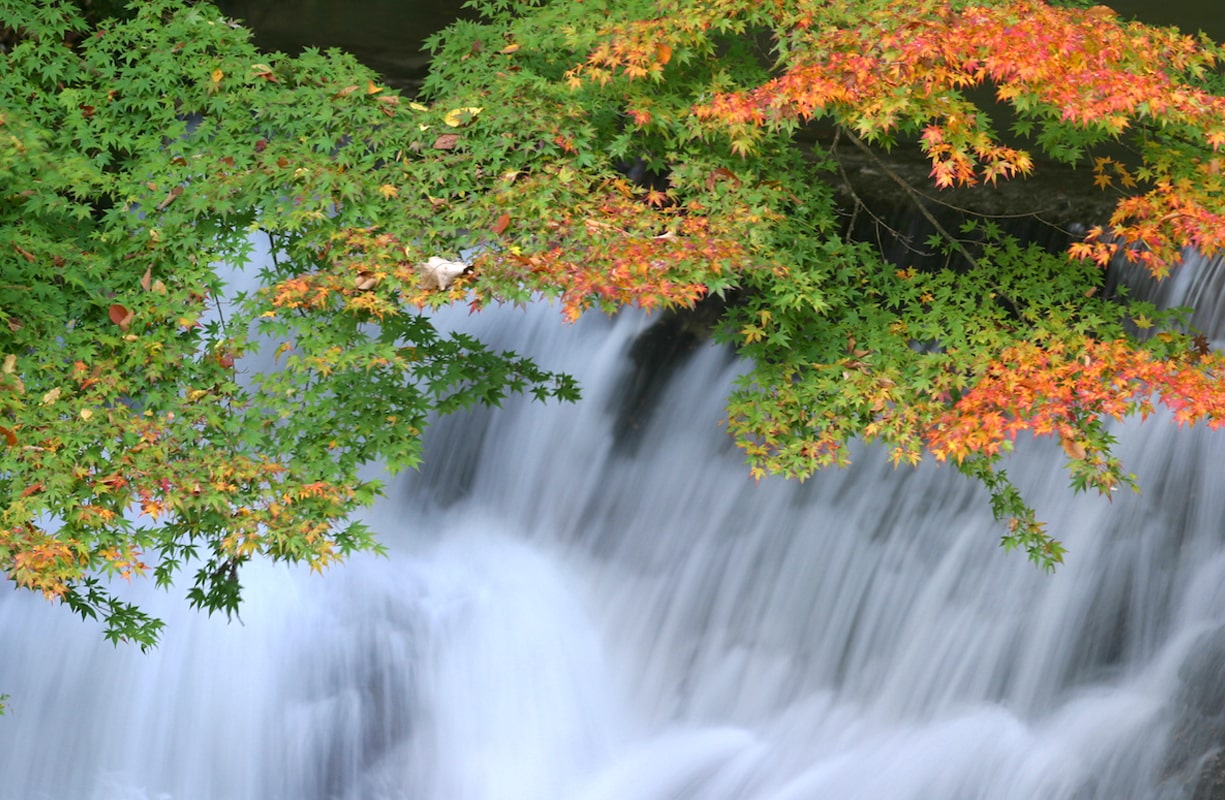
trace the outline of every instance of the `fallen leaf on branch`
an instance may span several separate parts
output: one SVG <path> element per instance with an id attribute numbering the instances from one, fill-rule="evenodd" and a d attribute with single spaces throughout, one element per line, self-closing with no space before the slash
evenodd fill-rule
<path id="1" fill-rule="evenodd" d="M 482 107 L 461 107 L 449 111 L 444 117 L 444 123 L 452 127 L 459 127 L 467 124 L 480 113 L 483 109 Z"/>
<path id="2" fill-rule="evenodd" d="M 134 312 L 119 304 L 113 304 L 109 306 L 108 315 L 111 321 L 122 329 L 126 329 L 134 317 Z"/>
<path id="3" fill-rule="evenodd" d="M 1068 458 L 1075 460 L 1083 460 L 1086 456 L 1086 450 L 1083 443 L 1064 436 L 1061 440 L 1061 446 Z"/>
<path id="4" fill-rule="evenodd" d="M 417 266 L 422 279 L 423 288 L 430 289 L 445 290 L 461 275 L 468 269 L 468 265 L 461 261 L 451 261 L 434 256 L 429 258 L 424 264 Z"/>

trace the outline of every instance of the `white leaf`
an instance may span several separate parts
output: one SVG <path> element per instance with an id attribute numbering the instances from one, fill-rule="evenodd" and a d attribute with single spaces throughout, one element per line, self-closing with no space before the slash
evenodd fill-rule
<path id="1" fill-rule="evenodd" d="M 468 265 L 461 261 L 451 261 L 435 256 L 429 258 L 425 263 L 417 266 L 422 278 L 422 284 L 424 288 L 429 289 L 445 290 L 462 274 L 468 269 Z"/>

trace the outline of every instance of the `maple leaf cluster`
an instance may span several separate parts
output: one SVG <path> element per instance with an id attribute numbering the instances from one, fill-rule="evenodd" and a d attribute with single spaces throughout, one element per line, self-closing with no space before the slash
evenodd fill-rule
<path id="1" fill-rule="evenodd" d="M 160 624 L 107 592 L 102 578 L 150 575 L 161 584 L 193 565 L 192 601 L 215 611 L 236 608 L 241 564 L 260 556 L 322 567 L 377 540 L 348 515 L 379 494 L 362 465 L 415 466 L 429 418 L 519 392 L 544 400 L 578 396 L 571 378 L 434 327 L 429 313 L 440 305 L 555 298 L 568 321 L 590 310 L 686 308 L 714 295 L 726 301 L 715 335 L 738 348 L 751 366 L 729 402 L 729 424 L 756 474 L 805 475 L 847 460 L 853 439 L 884 442 L 895 464 L 944 459 L 986 485 L 1013 543 L 1047 566 L 1063 555 L 996 466 L 1020 432 L 1058 439 L 1076 485 L 1108 491 L 1125 482 L 1104 421 L 1166 405 L 1178 423 L 1222 422 L 1221 358 L 1174 313 L 1103 292 L 1103 266 L 1124 257 L 1164 276 L 1187 246 L 1213 254 L 1225 247 L 1221 150 L 1225 129 L 1216 44 L 1122 20 L 1105 8 L 1065 8 L 1034 0 L 627 0 L 618 4 L 473 2 L 476 14 L 430 39 L 431 70 L 418 96 L 407 102 L 349 55 L 309 50 L 295 57 L 259 53 L 244 30 L 205 4 L 167 0 L 133 5 L 108 22 L 83 18 L 80 3 L 0 0 L 7 31 L 0 90 L 0 461 L 0 569 L 19 584 L 111 622 L 108 635 L 151 643 Z M 1040 252 L 979 219 L 950 232 L 937 218 L 927 262 L 890 263 L 871 242 L 854 242 L 830 177 L 839 170 L 832 140 L 921 152 L 935 190 L 1025 178 L 1046 157 L 1088 167 L 1086 180 L 1123 193 L 1112 216 L 1063 253 Z M 220 262 L 248 268 L 258 243 L 268 249 L 254 289 L 225 302 Z M 263 339 L 276 369 L 244 367 Z M 991 126 L 1001 104 L 1016 118 L 1007 137 Z"/>
<path id="2" fill-rule="evenodd" d="M 1219 352 L 1183 361 L 1159 360 L 1121 340 L 1105 342 L 1087 341 L 1074 350 L 1058 343 L 1042 346 L 1032 343 L 1016 344 L 1000 354 L 970 391 L 936 420 L 927 433 L 928 445 L 937 459 L 963 459 L 975 453 L 995 454 L 1005 440 L 1014 440 L 1020 432 L 1028 431 L 1040 436 L 1057 436 L 1072 459 L 1085 458 L 1080 429 L 1086 419 L 1108 417 L 1119 421 L 1134 414 L 1149 417 L 1158 401 L 1173 411 L 1178 424 L 1204 421 L 1213 429 L 1225 426 L 1225 382 L 1220 379 L 1225 361 Z"/>
<path id="3" fill-rule="evenodd" d="M 564 73 L 572 92 L 617 87 L 633 125 L 655 133 L 667 128 L 656 84 L 689 80 L 700 85 L 687 105 L 672 102 L 676 137 L 723 143 L 746 163 L 773 156 L 772 144 L 816 123 L 843 129 L 855 139 L 895 148 L 908 139 L 931 161 L 930 178 L 937 190 L 1021 178 L 1035 171 L 1038 158 L 1022 145 L 1027 137 L 1048 156 L 1077 164 L 1091 159 L 1098 187 L 1126 189 L 1111 217 L 1070 245 L 1061 269 L 1081 283 L 1056 304 L 1038 277 L 965 293 L 970 302 L 953 310 L 938 291 L 885 286 L 888 266 L 854 267 L 854 286 L 839 277 L 839 259 L 800 267 L 794 238 L 750 252 L 755 264 L 780 264 L 772 273 L 752 269 L 744 278 L 760 298 L 732 314 L 741 349 L 758 364 L 732 403 L 731 426 L 758 477 L 773 471 L 802 478 L 820 467 L 848 462 L 847 442 L 858 437 L 889 442 L 894 463 L 916 463 L 925 451 L 988 483 L 1033 557 L 1049 566 L 1063 552 L 1014 499 L 1004 477 L 990 468 L 1020 431 L 1056 437 L 1068 457 L 1075 484 L 1110 491 L 1124 481 L 1101 421 L 1150 412 L 1155 398 L 1173 410 L 1176 422 L 1220 424 L 1222 390 L 1218 357 L 1202 352 L 1189 331 L 1159 354 L 1126 331 L 1127 303 L 1098 306 L 1099 277 L 1071 265 L 1079 259 L 1105 268 L 1118 256 L 1141 264 L 1156 277 L 1165 276 L 1187 246 L 1212 255 L 1225 247 L 1220 149 L 1225 140 L 1225 98 L 1210 90 L 1221 49 L 1175 30 L 1122 21 L 1110 8 L 1064 8 L 1036 0 L 954 3 L 944 0 L 756 3 L 722 0 L 700 6 L 677 1 L 637 6 L 639 16 L 601 25 L 582 62 Z M 773 65 L 761 71 L 695 67 L 731 52 L 723 42 L 738 35 L 769 43 Z M 963 242 L 941 231 L 947 250 L 977 274 L 976 259 L 1047 258 L 1020 250 Z M 983 99 L 986 86 L 1015 117 L 1012 136 L 1000 136 L 989 122 L 999 110 Z M 1093 155 L 1095 147 L 1133 140 L 1136 156 Z M 914 346 L 913 331 L 929 329 L 936 352 Z M 951 315 L 944 326 L 926 323 L 936 306 Z M 839 335 L 859 342 L 850 354 L 836 344 Z M 950 334 L 978 328 L 969 342 Z M 794 206 L 784 212 L 797 222 L 804 213 Z"/>
<path id="4" fill-rule="evenodd" d="M 632 303 L 648 310 L 659 307 L 690 307 L 707 293 L 709 283 L 722 273 L 731 274 L 750 260 L 749 250 L 732 238 L 711 236 L 709 223 L 698 207 L 657 209 L 654 213 L 644 213 L 641 200 L 620 180 L 590 204 L 546 223 L 549 241 L 556 243 L 547 249 L 528 253 L 504 252 L 492 249 L 474 258 L 474 265 L 481 274 L 543 290 L 560 286 L 563 315 L 572 322 L 590 307 L 613 309 Z"/>
<path id="5" fill-rule="evenodd" d="M 1225 99 L 1194 84 L 1217 64 L 1218 51 L 1172 29 L 1121 22 L 1108 7 L 1064 8 L 1033 0 L 957 5 L 941 0 L 868 3 L 844 25 L 815 24 L 832 13 L 808 3 L 780 3 L 766 11 L 788 56 L 780 75 L 749 89 L 720 92 L 694 105 L 693 112 L 712 131 L 727 136 L 740 154 L 751 152 L 757 129 L 828 117 L 871 140 L 921 128 L 920 146 L 932 161 L 931 177 L 938 188 L 1031 174 L 1034 160 L 1028 152 L 1000 143 L 977 104 L 966 97 L 965 90 L 991 83 L 997 99 L 1044 123 L 1065 124 L 1103 137 L 1115 137 L 1138 125 L 1173 128 L 1205 150 L 1203 158 L 1181 159 L 1177 168 L 1156 155 L 1139 171 L 1152 190 L 1122 201 L 1108 226 L 1095 228 L 1075 254 L 1104 264 L 1121 250 L 1163 276 L 1187 243 L 1209 253 L 1223 246 L 1218 150 L 1225 141 Z M 617 70 L 629 78 L 652 73 L 662 65 L 655 53 L 693 47 L 694 34 L 717 23 L 710 15 L 679 14 L 628 24 L 590 54 L 586 63 L 570 76 L 607 82 Z M 732 5 L 742 15 L 754 12 Z"/>

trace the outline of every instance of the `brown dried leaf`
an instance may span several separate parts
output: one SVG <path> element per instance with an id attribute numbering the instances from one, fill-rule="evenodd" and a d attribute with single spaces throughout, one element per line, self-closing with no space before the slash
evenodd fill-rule
<path id="1" fill-rule="evenodd" d="M 184 189 L 182 186 L 176 186 L 171 189 L 166 197 L 156 208 L 157 211 L 162 211 L 167 207 L 177 198 L 183 193 Z"/>
<path id="2" fill-rule="evenodd" d="M 1066 437 L 1061 437 L 1061 446 L 1065 453 L 1070 459 L 1077 460 L 1083 460 L 1086 456 L 1086 449 L 1082 442 Z"/>
<path id="3" fill-rule="evenodd" d="M 108 311 L 108 315 L 111 321 L 122 329 L 126 329 L 131 322 L 134 316 L 134 312 L 119 304 L 110 304 Z"/>

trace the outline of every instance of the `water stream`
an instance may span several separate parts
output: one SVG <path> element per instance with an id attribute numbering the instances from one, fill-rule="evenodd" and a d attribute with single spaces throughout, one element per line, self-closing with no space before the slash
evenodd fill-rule
<path id="1" fill-rule="evenodd" d="M 719 425 L 723 399 L 738 366 L 725 351 L 702 343 L 678 350 L 664 374 L 642 368 L 642 335 L 654 320 L 634 313 L 563 326 L 556 310 L 542 305 L 453 319 L 493 341 L 580 376 L 587 399 L 569 408 L 524 403 L 447 418 L 430 431 L 425 470 L 393 482 L 389 499 L 370 514 L 393 549 L 389 558 L 359 558 L 321 577 L 278 565 L 250 569 L 241 623 L 192 613 L 174 596 L 133 588 L 169 622 L 162 647 L 149 654 L 104 643 L 97 628 L 22 592 L 0 594 L 0 688 L 12 695 L 11 715 L 0 719 L 0 797 L 16 800 L 790 800 L 1068 800 L 1191 797 L 1200 756 L 1223 743 L 1225 623 L 1225 498 L 1214 471 L 1225 456 L 1225 438 L 1152 421 L 1124 429 L 1120 453 L 1138 472 L 1146 493 L 1106 501 L 1066 491 L 1058 447 L 1023 447 L 1011 468 L 1069 547 L 1068 564 L 1049 576 L 1001 548 L 982 493 L 946 467 L 894 470 L 874 451 L 860 453 L 853 468 L 821 474 L 809 482 L 752 481 Z"/>

